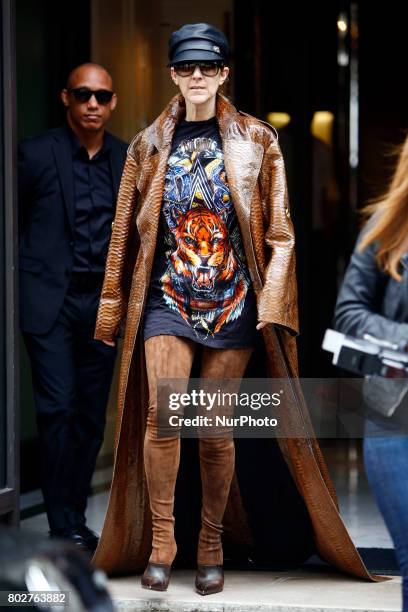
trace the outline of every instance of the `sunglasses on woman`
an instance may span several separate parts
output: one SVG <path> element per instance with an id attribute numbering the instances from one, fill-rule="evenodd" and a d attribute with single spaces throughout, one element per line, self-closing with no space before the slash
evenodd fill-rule
<path id="1" fill-rule="evenodd" d="M 108 90 L 102 89 L 96 90 L 92 90 L 86 87 L 80 87 L 76 88 L 69 88 L 67 91 L 73 95 L 75 99 L 78 103 L 87 103 L 94 94 L 98 104 L 105 105 L 111 102 L 114 92 Z"/>
<path id="2" fill-rule="evenodd" d="M 222 64 L 215 62 L 188 62 L 184 63 L 174 64 L 174 69 L 177 75 L 184 77 L 191 76 L 194 72 L 196 67 L 198 66 L 202 75 L 204 76 L 213 77 L 217 75 L 220 70 L 223 66 Z"/>

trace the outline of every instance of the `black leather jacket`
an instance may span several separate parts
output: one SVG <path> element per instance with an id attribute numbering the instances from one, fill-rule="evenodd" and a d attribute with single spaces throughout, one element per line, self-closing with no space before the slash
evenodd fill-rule
<path id="1" fill-rule="evenodd" d="M 363 229 L 359 236 L 339 293 L 335 310 L 334 326 L 338 331 L 360 338 L 367 333 L 378 338 L 387 340 L 398 344 L 403 351 L 408 343 L 408 251 L 401 259 L 401 267 L 402 279 L 400 283 L 379 269 L 375 259 L 376 245 L 372 243 L 361 252 L 357 252 L 357 247 L 365 230 Z"/>
<path id="2" fill-rule="evenodd" d="M 376 244 L 372 243 L 361 252 L 356 251 L 365 229 L 363 229 L 358 238 L 339 293 L 335 309 L 334 326 L 340 332 L 361 338 L 366 334 L 395 343 L 401 351 L 406 349 L 408 342 L 408 251 L 401 259 L 401 270 L 402 278 L 400 282 L 380 270 L 375 259 Z M 391 417 L 385 417 L 365 406 L 364 436 L 390 435 L 396 432 L 398 436 L 403 431 L 408 435 L 407 409 L 408 395 Z"/>

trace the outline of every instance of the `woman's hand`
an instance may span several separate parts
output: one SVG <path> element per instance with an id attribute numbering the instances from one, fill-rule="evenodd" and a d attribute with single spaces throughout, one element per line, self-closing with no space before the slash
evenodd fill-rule
<path id="1" fill-rule="evenodd" d="M 102 340 L 103 343 L 109 346 L 114 347 L 115 345 L 115 341 L 106 340 Z"/>
<path id="2" fill-rule="evenodd" d="M 259 330 L 260 330 L 264 328 L 268 323 L 263 321 L 261 321 L 257 324 L 256 329 Z"/>

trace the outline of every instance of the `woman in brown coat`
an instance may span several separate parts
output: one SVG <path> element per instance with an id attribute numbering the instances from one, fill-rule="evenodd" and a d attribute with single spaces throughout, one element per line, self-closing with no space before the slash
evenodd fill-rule
<path id="1" fill-rule="evenodd" d="M 154 123 L 137 135 L 130 145 L 118 201 L 95 337 L 112 344 L 122 320 L 127 316 L 119 388 L 115 467 L 108 511 L 95 562 L 109 572 L 133 571 L 145 562 L 150 542 L 149 500 L 152 523 L 152 551 L 141 582 L 144 587 L 165 591 L 176 552 L 173 511 L 175 484 L 179 466 L 180 438 L 157 436 L 157 387 L 160 378 L 188 379 L 196 350 L 201 347 L 201 378 L 242 378 L 260 329 L 267 354 L 269 375 L 287 378 L 285 409 L 281 432 L 289 434 L 278 442 L 309 512 L 317 547 L 326 560 L 346 571 L 365 578 L 370 578 L 338 515 L 334 491 L 312 430 L 296 380 L 297 369 L 294 337 L 298 331 L 293 227 L 290 219 L 283 162 L 274 130 L 251 116 L 239 112 L 217 91 L 228 75 L 227 60 L 228 44 L 222 32 L 206 24 L 185 25 L 170 37 L 171 76 L 180 91 Z M 196 591 L 204 595 L 223 589 L 222 522 L 229 495 L 231 504 L 238 504 L 234 476 L 234 441 L 229 437 L 198 440 L 202 486 L 202 523 L 198 541 Z M 145 389 L 147 385 L 149 393 L 147 419 Z"/>

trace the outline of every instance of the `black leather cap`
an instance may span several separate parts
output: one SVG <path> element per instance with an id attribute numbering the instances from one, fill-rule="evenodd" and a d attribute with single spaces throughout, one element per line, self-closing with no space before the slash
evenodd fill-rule
<path id="1" fill-rule="evenodd" d="M 194 24 L 186 24 L 179 29 L 172 33 L 169 42 L 169 66 L 182 62 L 195 61 L 218 61 L 226 64 L 228 60 L 229 47 L 228 42 L 224 34 L 215 27 L 205 23 L 198 23 Z"/>

